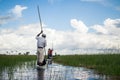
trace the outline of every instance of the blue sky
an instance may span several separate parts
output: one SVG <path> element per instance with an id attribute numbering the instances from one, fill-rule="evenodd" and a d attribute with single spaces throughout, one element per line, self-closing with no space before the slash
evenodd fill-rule
<path id="1" fill-rule="evenodd" d="M 19 50 L 17 49 L 24 50 L 30 50 L 35 51 L 36 49 L 36 41 L 34 37 L 35 37 L 38 32 L 40 32 L 39 17 L 38 19 L 37 5 L 39 5 L 41 17 L 43 25 L 44 33 L 48 34 L 47 35 L 47 40 L 48 44 L 47 48 L 51 47 L 52 44 L 54 44 L 54 50 L 58 52 L 65 53 L 69 53 L 75 49 L 94 49 L 103 49 L 109 48 L 120 49 L 120 1 L 118 0 L 0 0 L 0 50 L 5 50 L 9 49 L 12 50 Z"/>
<path id="2" fill-rule="evenodd" d="M 49 26 L 49 27 L 62 30 L 67 29 L 71 29 L 70 22 L 71 19 L 75 19 L 82 20 L 86 25 L 90 26 L 96 24 L 102 24 L 103 22 L 106 18 L 110 18 L 115 19 L 120 17 L 120 10 L 117 10 L 116 7 L 120 7 L 120 1 L 118 0 L 0 0 L 0 16 L 4 16 L 8 14 L 10 9 L 14 8 L 15 4 L 16 5 L 26 6 L 28 8 L 22 12 L 22 17 L 19 19 L 18 20 L 9 22 L 6 24 L 1 25 L 2 28 L 7 27 L 19 27 L 19 25 L 25 24 L 34 23 L 38 22 L 37 5 L 39 5 L 40 9 L 40 10 L 42 21 L 43 22 Z"/>

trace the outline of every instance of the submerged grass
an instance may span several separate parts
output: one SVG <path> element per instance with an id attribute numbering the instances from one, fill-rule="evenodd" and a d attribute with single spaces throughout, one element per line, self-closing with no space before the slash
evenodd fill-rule
<path id="1" fill-rule="evenodd" d="M 97 70 L 95 71 L 102 74 L 117 76 L 120 76 L 120 54 L 95 54 L 97 55 L 93 54 L 95 55 L 70 55 L 56 56 L 54 59 L 54 61 L 65 65 L 76 66 L 80 66 L 89 68 Z"/>
<path id="2" fill-rule="evenodd" d="M 6 80 L 7 76 L 8 78 L 8 80 L 13 80 L 14 72 L 18 70 L 16 69 L 22 69 L 24 65 L 24 68 L 30 68 L 30 67 L 35 65 L 36 63 L 35 59 L 36 61 L 36 56 L 34 55 L 0 55 L 0 80 Z M 18 73 L 19 74 L 22 72 Z"/>
<path id="3" fill-rule="evenodd" d="M 32 61 L 32 60 L 36 60 L 36 56 L 34 55 L 0 55 L 0 68 L 6 67 L 13 66 L 21 62 Z"/>

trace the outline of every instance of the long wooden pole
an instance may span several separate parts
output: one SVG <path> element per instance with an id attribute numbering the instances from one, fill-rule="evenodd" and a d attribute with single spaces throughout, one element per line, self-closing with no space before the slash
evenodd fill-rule
<path id="1" fill-rule="evenodd" d="M 43 31 L 42 24 L 42 22 L 40 14 L 39 6 L 37 6 L 39 19 L 41 28 L 41 31 Z M 46 55 L 46 49 L 44 47 L 45 57 Z"/>
<path id="2" fill-rule="evenodd" d="M 39 19 L 41 28 L 41 32 L 43 30 L 42 26 L 42 22 L 40 14 L 39 6 L 37 6 Z"/>

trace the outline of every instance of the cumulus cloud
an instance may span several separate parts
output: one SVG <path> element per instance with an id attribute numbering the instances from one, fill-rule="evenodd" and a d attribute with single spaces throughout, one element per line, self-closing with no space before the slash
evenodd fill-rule
<path id="1" fill-rule="evenodd" d="M 68 54 L 73 51 L 71 50 L 78 49 L 82 49 L 80 48 L 88 49 L 90 48 L 95 49 L 118 48 L 120 48 L 120 29 L 118 25 L 120 23 L 119 19 L 111 19 L 109 18 L 104 21 L 104 25 L 100 25 L 96 24 L 90 27 L 86 26 L 82 21 L 74 19 L 71 19 L 70 23 L 74 30 L 70 31 L 61 31 L 50 28 L 49 26 L 43 25 L 44 33 L 47 34 L 47 47 L 46 49 L 53 47 L 54 49 L 54 51 L 56 51 L 60 53 L 68 53 Z M 35 36 L 41 31 L 38 29 L 39 25 L 40 24 L 30 24 L 19 27 L 17 30 L 11 29 L 2 29 L 0 32 L 0 49 L 8 49 L 12 50 L 13 49 L 22 50 L 24 49 L 36 51 L 36 41 Z M 94 29 L 94 32 L 91 33 L 91 32 L 87 30 L 92 30 L 90 29 Z M 98 34 L 98 32 L 101 33 L 103 34 Z"/>
<path id="2" fill-rule="evenodd" d="M 0 25 L 3 24 L 4 24 L 11 20 L 13 18 L 9 15 L 5 16 L 0 16 Z"/>
<path id="3" fill-rule="evenodd" d="M 104 34 L 108 34 L 108 33 L 107 29 L 100 25 L 95 25 L 92 27 L 97 33 Z"/>
<path id="4" fill-rule="evenodd" d="M 8 14 L 6 15 L 0 15 L 0 25 L 5 24 L 11 21 L 17 20 L 18 18 L 22 17 L 22 14 L 23 10 L 27 9 L 27 7 L 19 5 L 17 5 L 12 9 L 10 9 Z"/>
<path id="5" fill-rule="evenodd" d="M 120 36 L 120 19 L 114 19 L 114 20 L 109 18 L 105 20 L 104 23 L 105 28 L 108 30 L 109 34 L 116 35 L 116 36 Z"/>
<path id="6" fill-rule="evenodd" d="M 88 27 L 81 21 L 77 21 L 76 19 L 72 19 L 71 22 L 71 26 L 75 28 L 75 29 L 81 33 L 87 33 L 88 31 Z"/>
<path id="7" fill-rule="evenodd" d="M 104 25 L 110 27 L 108 26 L 115 27 L 120 27 L 120 19 L 117 19 L 113 20 L 109 18 L 104 21 Z"/>
<path id="8" fill-rule="evenodd" d="M 12 10 L 11 8 L 11 12 L 17 17 L 21 17 L 22 15 L 22 11 L 28 8 L 20 5 L 16 5 Z"/>

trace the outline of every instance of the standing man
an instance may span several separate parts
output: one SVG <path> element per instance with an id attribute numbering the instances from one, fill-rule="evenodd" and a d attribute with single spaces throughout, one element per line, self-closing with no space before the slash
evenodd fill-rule
<path id="1" fill-rule="evenodd" d="M 44 49 L 46 46 L 46 35 L 42 33 L 44 32 L 42 31 L 36 36 L 37 42 L 37 65 L 42 66 L 46 64 L 44 57 Z M 39 35 L 43 34 L 42 35 L 42 36 Z"/>
<path id="2" fill-rule="evenodd" d="M 49 47 L 48 52 L 48 59 L 51 59 L 52 57 L 52 55 L 53 49 L 50 49 Z"/>

